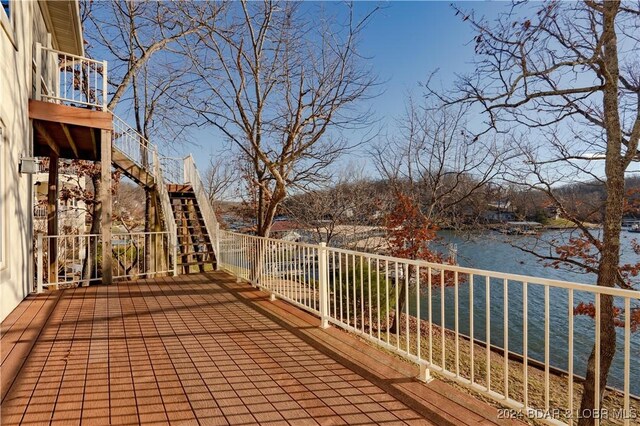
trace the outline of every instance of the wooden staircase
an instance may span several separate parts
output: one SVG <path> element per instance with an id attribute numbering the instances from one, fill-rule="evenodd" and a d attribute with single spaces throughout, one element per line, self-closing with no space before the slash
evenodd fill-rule
<path id="1" fill-rule="evenodd" d="M 166 184 L 177 228 L 178 254 L 177 266 L 182 268 L 183 273 L 198 272 L 206 272 L 208 264 L 215 268 L 216 260 L 211 239 L 207 231 L 204 220 L 193 189 L 190 185 Z"/>
<path id="2" fill-rule="evenodd" d="M 155 179 L 148 169 L 140 166 L 115 146 L 112 149 L 112 164 L 139 185 L 146 188 L 151 188 L 155 183 Z"/>

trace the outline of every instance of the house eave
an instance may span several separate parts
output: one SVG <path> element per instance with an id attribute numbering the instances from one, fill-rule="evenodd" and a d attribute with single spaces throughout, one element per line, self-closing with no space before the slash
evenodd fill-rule
<path id="1" fill-rule="evenodd" d="M 57 50 L 79 56 L 84 56 L 84 42 L 82 32 L 82 26 L 80 16 L 79 2 L 76 0 L 69 0 L 51 1 L 39 0 L 38 3 L 45 21 L 48 30 L 52 36 L 52 47 Z"/>

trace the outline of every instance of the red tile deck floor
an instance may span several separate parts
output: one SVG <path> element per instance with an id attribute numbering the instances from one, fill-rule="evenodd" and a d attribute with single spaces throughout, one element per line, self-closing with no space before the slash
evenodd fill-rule
<path id="1" fill-rule="evenodd" d="M 269 302 L 268 295 L 221 272 L 213 273 L 147 280 L 46 293 L 28 298 L 2 324 L 1 353 L 2 398 L 1 425 L 24 424 L 258 424 L 491 424 L 498 423 L 497 410 L 437 380 L 427 385 L 414 379 L 418 368 L 376 349 L 336 328 L 318 329 L 318 319 L 282 301 Z"/>

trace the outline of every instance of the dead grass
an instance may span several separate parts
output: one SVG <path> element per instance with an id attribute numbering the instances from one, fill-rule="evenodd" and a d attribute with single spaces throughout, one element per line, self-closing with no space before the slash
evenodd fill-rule
<path id="1" fill-rule="evenodd" d="M 443 338 L 443 329 L 435 324 L 431 326 L 431 354 L 429 350 L 429 323 L 422 319 L 420 344 L 421 358 L 429 361 L 430 355 L 434 365 L 440 366 L 444 365 L 445 369 L 467 379 L 471 380 L 471 358 L 473 349 L 474 369 L 473 382 L 483 387 L 487 387 L 487 355 L 486 346 L 473 343 L 459 336 L 458 343 L 458 357 L 456 361 L 456 337 L 453 331 L 445 329 Z M 568 376 L 550 372 L 547 379 L 543 369 L 529 365 L 527 369 L 528 383 L 528 406 L 540 410 L 540 414 L 569 423 Z M 489 358 L 489 371 L 490 389 L 505 394 L 505 372 L 508 368 L 508 394 L 511 399 L 522 402 L 525 395 L 525 384 L 524 363 L 510 358 L 505 369 L 505 358 L 500 352 L 490 351 Z M 623 396 L 621 392 L 606 391 L 602 408 L 607 410 L 607 418 L 601 419 L 601 424 L 620 425 L 624 424 Z M 458 382 L 433 371 L 434 376 L 498 408 L 505 408 L 503 404 Z M 409 341 L 408 352 L 417 355 L 417 318 L 409 316 Z M 395 335 L 391 335 L 388 342 L 406 353 L 407 347 L 405 327 L 406 318 L 403 314 L 400 319 L 401 329 L 399 343 Z M 573 417 L 577 414 L 583 389 L 580 379 L 573 379 Z M 640 424 L 640 401 L 631 399 L 631 413 L 627 414 L 633 424 Z M 531 425 L 545 424 L 539 419 L 524 415 L 522 419 Z M 548 405 L 545 405 L 546 396 L 544 391 L 546 379 L 549 381 Z M 381 329 L 381 338 L 386 341 L 386 331 Z M 373 346 L 378 346 L 374 343 L 361 337 L 364 341 Z M 374 323 L 373 334 L 377 338 L 377 331 Z M 366 323 L 365 330 L 369 331 Z"/>

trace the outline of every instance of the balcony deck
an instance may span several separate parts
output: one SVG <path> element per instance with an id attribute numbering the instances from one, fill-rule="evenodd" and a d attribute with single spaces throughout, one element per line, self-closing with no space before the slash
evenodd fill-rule
<path id="1" fill-rule="evenodd" d="M 1 349 L 1 421 L 3 425 L 52 423 L 67 424 L 134 424 L 138 423 L 231 424 L 277 423 L 284 424 L 366 424 L 370 423 L 455 424 L 508 424 L 498 419 L 496 409 L 438 380 L 425 384 L 416 380 L 417 367 L 374 348 L 355 337 L 333 327 L 326 330 L 318 328 L 318 319 L 284 302 L 269 302 L 268 295 L 221 272 L 55 291 L 28 297 L 2 324 Z"/>

